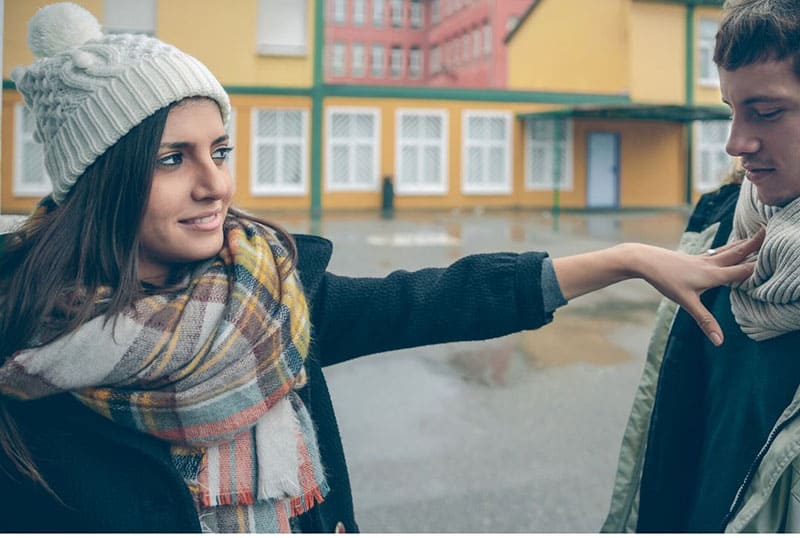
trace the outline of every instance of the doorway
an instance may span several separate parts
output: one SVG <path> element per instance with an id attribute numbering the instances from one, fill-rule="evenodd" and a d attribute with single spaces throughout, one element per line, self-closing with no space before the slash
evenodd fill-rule
<path id="1" fill-rule="evenodd" d="M 619 155 L 620 151 L 619 134 L 614 132 L 589 132 L 587 139 L 587 208 L 610 209 L 619 207 Z"/>

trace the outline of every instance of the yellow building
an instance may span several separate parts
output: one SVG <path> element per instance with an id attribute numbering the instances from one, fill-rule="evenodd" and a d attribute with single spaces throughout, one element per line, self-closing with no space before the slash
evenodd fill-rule
<path id="1" fill-rule="evenodd" d="M 536 0 L 506 37 L 509 90 L 356 86 L 326 84 L 322 78 L 325 0 L 235 0 L 222 8 L 211 0 L 78 0 L 110 31 L 146 31 L 198 57 L 216 74 L 230 94 L 234 112 L 230 129 L 236 149 L 233 163 L 239 205 L 255 211 L 361 209 L 380 207 L 382 177 L 393 178 L 396 208 L 512 207 L 660 207 L 681 205 L 712 186 L 729 161 L 720 154 L 727 124 L 706 121 L 689 130 L 688 118 L 720 118 L 718 85 L 708 51 L 722 1 L 568 0 Z M 12 67 L 33 61 L 25 43 L 27 21 L 47 0 L 5 0 L 3 51 L 2 160 L 0 166 L 0 212 L 26 212 L 49 189 L 38 146 L 32 142 L 30 121 L 9 78 Z M 691 174 L 688 161 L 705 169 Z"/>
<path id="2" fill-rule="evenodd" d="M 589 207 L 629 207 L 672 206 L 694 200 L 704 191 L 715 188 L 733 167 L 733 160 L 723 152 L 728 130 L 727 110 L 721 105 L 717 72 L 712 60 L 715 35 L 721 13 L 720 0 L 539 0 L 533 3 L 514 31 L 507 37 L 509 86 L 555 92 L 587 92 L 626 96 L 630 102 L 611 106 L 595 105 L 568 107 L 542 114 L 535 111 L 519 116 L 529 123 L 558 124 L 563 133 L 564 159 L 571 167 L 571 175 L 562 175 L 578 205 Z M 530 51 L 547 51 L 538 55 Z"/>

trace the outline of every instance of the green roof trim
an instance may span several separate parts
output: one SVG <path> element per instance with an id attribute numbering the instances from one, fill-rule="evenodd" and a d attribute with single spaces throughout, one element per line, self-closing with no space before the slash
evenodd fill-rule
<path id="1" fill-rule="evenodd" d="M 503 41 L 505 45 L 508 44 L 518 30 L 529 17 L 530 15 L 539 4 L 542 0 L 533 0 L 527 9 L 523 13 L 518 20 L 517 23 L 505 37 Z"/>
<path id="2" fill-rule="evenodd" d="M 323 84 L 321 88 L 322 97 L 346 97 L 439 100 L 517 103 L 574 104 L 617 104 L 630 103 L 630 97 L 626 94 L 596 94 L 572 92 L 556 92 L 525 90 L 499 90 L 487 89 L 374 86 Z M 223 86 L 230 95 L 268 95 L 313 97 L 315 89 L 311 87 L 228 86 Z M 3 89 L 17 89 L 11 80 L 3 80 Z"/>
<path id="3" fill-rule="evenodd" d="M 681 123 L 686 123 L 694 121 L 723 120 L 730 119 L 730 112 L 727 107 L 715 105 L 697 105 L 693 106 L 681 105 L 661 105 L 639 104 L 630 103 L 626 105 L 598 106 L 593 105 L 579 106 L 555 110 L 517 114 L 518 118 L 523 120 L 553 118 L 580 118 L 626 120 L 634 120 L 665 121 Z"/>
<path id="4" fill-rule="evenodd" d="M 444 100 L 460 101 L 505 102 L 567 104 L 582 104 L 586 103 L 601 104 L 617 104 L 630 102 L 630 96 L 626 94 L 595 94 L 571 92 L 555 92 L 524 90 L 501 90 L 461 88 L 404 87 L 340 85 L 326 84 L 325 89 L 325 97 L 345 97 Z"/>
<path id="5" fill-rule="evenodd" d="M 678 4 L 695 7 L 699 6 L 718 7 L 722 7 L 724 3 L 724 0 L 633 0 L 636 2 L 665 3 Z"/>
<path id="6" fill-rule="evenodd" d="M 294 87 L 260 86 L 229 86 L 225 85 L 224 88 L 230 95 L 273 95 L 296 96 L 312 96 L 312 87 Z"/>

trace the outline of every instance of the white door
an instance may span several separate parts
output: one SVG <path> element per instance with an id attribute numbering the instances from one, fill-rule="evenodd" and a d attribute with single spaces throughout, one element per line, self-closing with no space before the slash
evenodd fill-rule
<path id="1" fill-rule="evenodd" d="M 593 132 L 588 134 L 587 147 L 588 154 L 587 175 L 587 208 L 616 208 L 619 204 L 619 134 L 611 132 Z"/>

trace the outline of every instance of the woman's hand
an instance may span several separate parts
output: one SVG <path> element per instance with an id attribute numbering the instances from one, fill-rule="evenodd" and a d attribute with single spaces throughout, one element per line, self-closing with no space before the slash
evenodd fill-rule
<path id="1" fill-rule="evenodd" d="M 709 339 L 717 346 L 723 342 L 723 333 L 716 320 L 700 301 L 700 294 L 707 289 L 748 278 L 754 270 L 754 263 L 745 261 L 761 247 L 765 234 L 763 229 L 752 238 L 735 242 L 715 250 L 713 254 L 692 255 L 643 244 L 625 243 L 603 250 L 554 259 L 553 263 L 564 298 L 570 299 L 630 278 L 643 278 L 663 295 L 679 304 L 692 316 Z"/>

